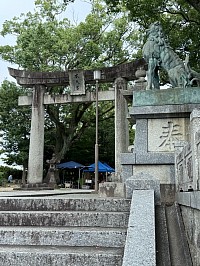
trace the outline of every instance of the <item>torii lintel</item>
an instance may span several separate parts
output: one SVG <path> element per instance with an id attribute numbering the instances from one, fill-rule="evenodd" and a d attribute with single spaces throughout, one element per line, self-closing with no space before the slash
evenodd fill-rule
<path id="1" fill-rule="evenodd" d="M 10 75 L 16 79 L 18 84 L 22 86 L 30 88 L 36 85 L 43 85 L 47 87 L 54 86 L 65 86 L 69 85 L 69 71 L 43 72 L 37 72 L 8 68 Z M 104 68 L 100 69 L 101 71 L 101 78 L 98 83 L 105 83 L 114 82 L 115 79 L 120 77 L 126 79 L 127 81 L 136 80 L 135 74 L 136 70 L 141 67 L 145 67 L 145 63 L 144 59 L 140 59 L 112 67 Z M 85 70 L 84 73 L 85 84 L 95 84 L 95 81 L 93 77 L 93 70 Z"/>

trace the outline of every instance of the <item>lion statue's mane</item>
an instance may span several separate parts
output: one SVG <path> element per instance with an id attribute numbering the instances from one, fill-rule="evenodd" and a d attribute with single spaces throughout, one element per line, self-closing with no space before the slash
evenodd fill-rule
<path id="1" fill-rule="evenodd" d="M 147 40 L 143 48 L 143 56 L 145 60 L 148 64 L 147 79 L 148 82 L 147 89 L 160 89 L 159 75 L 158 72 L 160 68 L 165 69 L 168 75 L 170 84 L 174 87 L 180 87 L 184 88 L 192 85 L 195 80 L 199 86 L 200 74 L 192 70 L 189 66 L 189 57 L 187 56 L 184 63 L 173 50 L 170 46 L 167 39 L 164 34 L 160 23 L 155 21 L 150 27 L 147 32 Z"/>

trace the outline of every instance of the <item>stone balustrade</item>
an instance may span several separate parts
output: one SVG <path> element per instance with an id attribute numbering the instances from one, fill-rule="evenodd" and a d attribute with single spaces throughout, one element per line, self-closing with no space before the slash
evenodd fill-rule
<path id="1" fill-rule="evenodd" d="M 200 110 L 196 109 L 191 113 L 190 120 L 190 140 L 186 145 L 185 142 L 181 150 L 179 144 L 179 149 L 176 153 L 175 159 L 176 177 L 176 185 L 177 191 L 188 191 L 199 190 L 200 168 L 200 160 L 199 162 L 200 154 Z"/>
<path id="2" fill-rule="evenodd" d="M 183 149 L 176 157 L 176 172 L 177 190 L 180 191 L 188 191 L 189 189 L 193 189 L 194 185 L 193 186 L 193 181 L 192 156 L 192 152 L 191 145 L 189 142 Z"/>

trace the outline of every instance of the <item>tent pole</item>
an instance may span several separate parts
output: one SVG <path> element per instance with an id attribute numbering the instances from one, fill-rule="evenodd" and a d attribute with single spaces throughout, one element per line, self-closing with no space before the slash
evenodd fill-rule
<path id="1" fill-rule="evenodd" d="M 79 167 L 79 172 L 78 185 L 78 190 L 80 187 L 80 169 Z"/>
<path id="2" fill-rule="evenodd" d="M 96 135 L 95 152 L 95 190 L 97 193 L 99 188 L 98 179 L 99 169 L 98 165 L 99 155 L 98 138 L 98 79 L 96 79 Z"/>

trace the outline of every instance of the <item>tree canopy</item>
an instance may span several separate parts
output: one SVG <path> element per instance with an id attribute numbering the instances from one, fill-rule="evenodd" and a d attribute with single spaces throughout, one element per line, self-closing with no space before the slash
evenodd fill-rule
<path id="1" fill-rule="evenodd" d="M 1 141 L 0 143 L 2 147 L 1 153 L 4 153 L 5 156 L 4 161 L 10 165 L 14 164 L 27 166 L 28 151 L 29 143 L 30 121 L 30 108 L 20 107 L 17 106 L 18 96 L 26 92 L 26 90 L 16 85 L 15 83 L 5 80 L 2 84 L 0 90 L 0 131 Z"/>
<path id="2" fill-rule="evenodd" d="M 121 8 L 124 7 L 129 10 L 130 20 L 136 22 L 141 32 L 144 32 L 144 39 L 145 37 L 145 31 L 151 23 L 156 21 L 160 21 L 166 34 L 169 38 L 170 44 L 176 51 L 180 57 L 184 58 L 186 52 L 190 52 L 190 64 L 198 70 L 200 69 L 200 55 L 199 50 L 200 44 L 200 40 L 198 36 L 198 32 L 200 31 L 200 2 L 197 0 L 171 0 L 167 1 L 161 0 L 153 0 L 149 1 L 143 0 L 106 0 L 106 2 L 109 6 L 112 12 L 120 12 Z M 145 44 L 142 40 L 141 45 Z"/>
<path id="3" fill-rule="evenodd" d="M 60 19 L 67 7 L 66 3 L 54 0 L 35 0 L 36 9 L 34 13 L 29 12 L 4 23 L 1 33 L 2 36 L 12 35 L 16 36 L 16 42 L 14 46 L 8 45 L 0 46 L 0 55 L 3 60 L 16 64 L 22 69 L 34 71 L 49 71 L 75 69 L 95 69 L 100 67 L 116 65 L 135 58 L 134 50 L 135 52 L 139 42 L 139 35 L 137 30 L 134 26 L 130 27 L 128 13 L 124 10 L 117 14 L 109 13 L 103 1 L 93 1 L 92 10 L 90 14 L 86 17 L 85 21 L 78 24 L 74 24 L 66 18 Z M 95 125 L 95 106 L 89 102 L 82 104 L 75 104 L 47 106 L 46 111 L 45 138 L 45 148 L 46 152 L 45 159 L 50 158 L 52 153 L 55 152 L 58 161 L 67 156 L 66 154 L 70 149 L 81 137 L 86 129 L 88 129 Z M 99 112 L 100 120 L 109 120 L 113 115 L 113 103 L 101 103 L 99 106 Z M 50 88 L 49 93 L 67 93 L 70 89 L 66 87 L 55 88 Z M 86 90 L 93 90 L 94 86 L 87 86 Z M 18 126 L 21 136 L 23 133 L 19 122 Z M 17 104 L 15 99 L 12 108 L 16 108 Z M 13 129 L 11 136 L 15 139 L 15 133 Z M 102 85 L 100 89 L 106 89 L 106 85 Z M 10 86 L 8 82 L 2 86 Z M 4 132 L 4 134 L 10 134 L 8 131 Z"/>
<path id="4" fill-rule="evenodd" d="M 126 6 L 128 10 L 130 10 L 131 13 L 134 18 L 134 11 L 139 11 L 139 10 L 143 12 L 145 10 L 140 10 L 141 7 L 144 7 L 146 11 L 152 11 L 152 17 L 154 13 L 159 13 L 168 12 L 171 10 L 168 8 L 175 8 L 179 5 L 180 7 L 184 5 L 184 4 L 188 4 L 189 6 L 194 8 L 196 11 L 200 13 L 200 2 L 197 0 L 178 0 L 172 1 L 155 0 L 157 1 L 152 0 L 148 2 L 147 2 L 143 0 L 106 0 L 106 2 L 114 11 L 114 9 L 119 11 L 119 10 L 121 6 L 122 5 Z M 147 16 L 149 15 L 151 14 L 147 14 Z"/>

